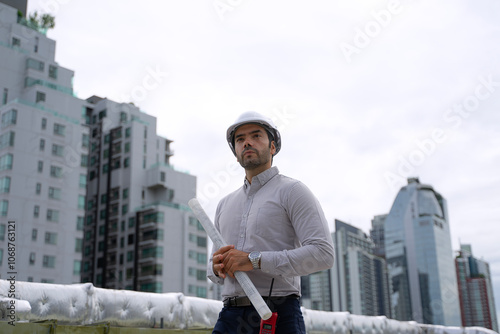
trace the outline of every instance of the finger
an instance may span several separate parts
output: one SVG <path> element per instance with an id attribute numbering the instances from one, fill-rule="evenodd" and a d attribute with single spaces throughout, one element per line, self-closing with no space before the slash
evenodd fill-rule
<path id="1" fill-rule="evenodd" d="M 229 245 L 222 247 L 213 254 L 214 256 L 216 255 L 223 254 L 232 249 L 234 249 L 235 246 L 233 245 Z"/>

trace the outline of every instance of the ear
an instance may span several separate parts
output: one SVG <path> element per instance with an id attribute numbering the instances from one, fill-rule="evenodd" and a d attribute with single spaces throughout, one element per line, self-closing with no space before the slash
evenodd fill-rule
<path id="1" fill-rule="evenodd" d="M 270 151 L 273 156 L 274 156 L 275 152 L 276 154 L 276 148 L 274 139 L 271 143 L 271 146 Z"/>

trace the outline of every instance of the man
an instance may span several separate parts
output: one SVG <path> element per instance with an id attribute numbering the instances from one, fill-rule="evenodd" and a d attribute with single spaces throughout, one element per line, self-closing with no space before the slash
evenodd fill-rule
<path id="1" fill-rule="evenodd" d="M 286 334 L 305 333 L 299 298 L 301 294 L 300 277 L 314 272 L 331 268 L 334 260 L 334 250 L 326 219 L 319 203 L 307 187 L 300 182 L 280 174 L 277 167 L 271 167 L 273 158 L 281 149 L 281 135 L 271 120 L 255 112 L 248 112 L 241 115 L 235 123 L 227 129 L 227 139 L 230 147 L 246 174 L 243 186 L 221 200 L 216 211 L 215 224 L 225 241 L 232 244 L 215 250 L 208 264 L 208 276 L 214 283 L 223 284 L 222 296 L 224 301 L 224 307 L 221 311 L 213 333 L 259 333 L 260 318 L 234 276 L 234 271 L 245 271 L 266 301 L 273 280 L 272 298 L 269 302 L 272 311 L 278 313 L 276 332 Z"/>

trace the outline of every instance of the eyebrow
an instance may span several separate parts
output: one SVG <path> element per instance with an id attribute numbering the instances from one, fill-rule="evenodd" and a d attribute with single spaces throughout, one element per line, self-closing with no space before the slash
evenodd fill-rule
<path id="1" fill-rule="evenodd" d="M 262 130 L 260 129 L 256 129 L 258 130 L 251 131 L 249 134 L 249 135 L 262 132 Z M 243 134 L 236 135 L 235 138 L 235 139 L 246 135 L 246 134 L 243 133 Z"/>

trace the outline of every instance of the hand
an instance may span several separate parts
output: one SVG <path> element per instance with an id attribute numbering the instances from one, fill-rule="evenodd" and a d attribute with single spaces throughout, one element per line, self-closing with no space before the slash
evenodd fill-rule
<path id="1" fill-rule="evenodd" d="M 213 254 L 212 263 L 213 261 L 213 272 L 218 276 L 222 278 L 226 278 L 223 261 L 224 259 L 224 254 L 228 251 L 232 249 L 234 249 L 234 245 L 230 245 L 222 247 Z"/>
<path id="2" fill-rule="evenodd" d="M 227 274 L 234 279 L 234 271 L 249 271 L 253 269 L 253 267 L 248 257 L 249 253 L 238 250 L 234 248 L 234 244 L 220 248 L 213 256 L 213 267 L 214 273 L 218 273 L 218 276 L 225 279 Z"/>

